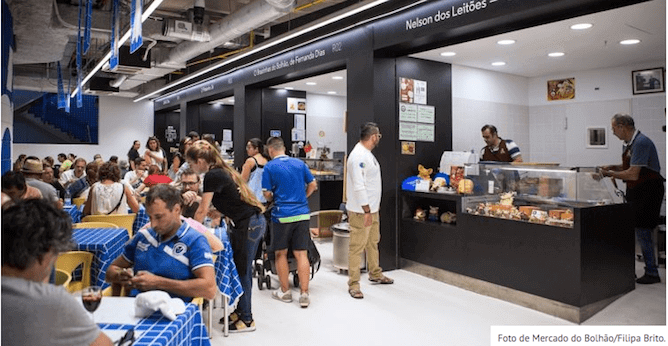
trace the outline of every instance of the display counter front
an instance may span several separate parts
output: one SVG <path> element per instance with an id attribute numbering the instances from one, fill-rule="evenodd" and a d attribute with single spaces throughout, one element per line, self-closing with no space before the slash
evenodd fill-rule
<path id="1" fill-rule="evenodd" d="M 300 158 L 306 163 L 315 179 L 318 181 L 318 189 L 309 198 L 309 207 L 311 211 L 339 209 L 342 200 L 343 188 L 343 159 L 318 159 Z"/>
<path id="2" fill-rule="evenodd" d="M 406 267 L 421 267 L 428 272 L 434 268 L 446 271 L 446 280 L 472 290 L 514 302 L 579 323 L 590 317 L 615 299 L 634 289 L 634 234 L 628 205 L 615 203 L 600 179 L 594 173 L 569 170 L 543 170 L 533 166 L 529 174 L 519 166 L 493 167 L 506 175 L 501 179 L 497 173 L 495 184 L 503 185 L 503 190 L 497 189 L 492 194 L 464 195 L 452 195 L 428 192 L 402 192 L 402 215 L 400 237 L 400 254 Z M 480 176 L 472 177 L 479 186 L 492 186 L 487 181 L 495 176 L 482 165 Z M 427 216 L 423 219 L 414 214 L 418 208 L 426 210 Z M 434 208 L 438 208 L 439 218 L 433 217 Z M 439 217 L 448 212 L 455 217 Z M 592 200 L 593 194 L 603 198 Z M 429 208 L 432 212 L 431 222 L 429 216 Z"/>

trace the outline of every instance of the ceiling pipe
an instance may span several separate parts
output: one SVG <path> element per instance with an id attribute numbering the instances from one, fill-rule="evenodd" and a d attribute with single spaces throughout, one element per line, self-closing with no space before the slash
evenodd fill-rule
<path id="1" fill-rule="evenodd" d="M 192 42 L 184 41 L 171 50 L 165 59 L 157 62 L 157 67 L 171 67 L 182 68 L 188 60 L 222 45 L 226 42 L 242 35 L 283 16 L 290 12 L 296 4 L 296 0 L 257 0 L 232 13 L 219 22 L 209 26 L 209 32 L 212 40 L 208 42 Z"/>
<path id="2" fill-rule="evenodd" d="M 128 76 L 124 74 L 122 74 L 117 77 L 117 78 L 110 81 L 109 80 L 109 85 L 114 88 L 119 88 L 122 83 L 126 80 L 127 80 Z"/>

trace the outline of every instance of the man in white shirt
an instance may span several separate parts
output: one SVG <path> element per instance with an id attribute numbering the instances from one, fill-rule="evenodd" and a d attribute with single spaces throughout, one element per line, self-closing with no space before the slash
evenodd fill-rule
<path id="1" fill-rule="evenodd" d="M 382 185 L 380 165 L 371 151 L 378 145 L 382 136 L 378 127 L 375 123 L 370 122 L 363 125 L 361 129 L 360 140 L 350 153 L 347 163 L 347 176 L 346 207 L 348 214 L 350 226 L 349 261 L 348 267 L 349 279 L 348 283 L 350 296 L 357 299 L 364 298 L 359 285 L 360 277 L 361 254 L 365 249 L 369 272 L 369 280 L 376 283 L 385 284 L 393 284 L 393 280 L 383 275 L 379 262 L 378 244 L 380 240 L 379 219 L 379 213 Z"/>
<path id="2" fill-rule="evenodd" d="M 147 164 L 144 158 L 139 157 L 134 160 L 135 166 L 135 170 L 127 172 L 123 178 L 123 182 L 131 185 L 133 189 L 137 189 L 141 185 L 143 181 L 147 176 Z"/>
<path id="3" fill-rule="evenodd" d="M 86 160 L 82 158 L 77 158 L 74 162 L 73 169 L 68 170 L 60 174 L 59 182 L 66 190 L 69 185 L 78 180 L 86 175 L 85 169 L 86 167 Z"/>

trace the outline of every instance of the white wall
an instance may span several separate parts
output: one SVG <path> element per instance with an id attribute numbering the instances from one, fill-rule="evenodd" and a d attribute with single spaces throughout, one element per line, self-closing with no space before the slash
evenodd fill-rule
<path id="1" fill-rule="evenodd" d="M 88 161 L 92 160 L 94 155 L 100 153 L 105 161 L 114 154 L 121 159 L 127 159 L 127 153 L 135 140 L 140 140 L 143 148 L 148 137 L 153 135 L 154 112 L 152 102 L 146 101 L 134 103 L 132 99 L 108 96 L 99 96 L 99 115 L 98 144 L 28 144 L 14 143 L 12 152 L 13 160 L 20 154 L 32 155 L 42 158 L 49 156 L 56 158 L 58 153 L 73 153 L 84 158 Z M 5 113 L 3 107 L 3 128 L 4 124 Z"/>
<path id="2" fill-rule="evenodd" d="M 522 153 L 523 158 L 526 162 L 531 159 L 531 152 L 529 139 L 528 79 L 523 77 L 456 65 L 452 65 L 452 79 L 453 151 L 468 151 L 474 148 L 478 153 L 485 144 L 482 138 L 480 129 L 486 124 L 496 125 L 500 137 L 511 139 L 517 143 Z"/>
<path id="3" fill-rule="evenodd" d="M 654 141 L 659 153 L 663 176 L 666 171 L 666 133 L 660 128 L 666 124 L 665 112 L 666 102 L 664 93 L 633 96 L 632 91 L 631 71 L 641 69 L 665 66 L 664 62 L 650 62 L 611 68 L 567 73 L 529 79 L 530 127 L 530 142 L 533 161 L 559 162 L 564 166 L 593 166 L 617 163 L 621 163 L 621 150 L 622 142 L 611 133 L 610 120 L 615 113 L 626 112 L 633 116 L 638 129 Z M 576 92 L 574 100 L 547 101 L 547 80 L 575 77 Z M 591 126 L 606 128 L 607 148 L 595 149 L 586 147 L 586 129 Z"/>
<path id="4" fill-rule="evenodd" d="M 347 153 L 347 137 L 343 130 L 344 115 L 347 108 L 346 97 L 340 96 L 326 95 L 307 93 L 306 99 L 308 112 L 306 119 L 306 138 L 313 146 L 317 146 L 325 145 L 331 149 L 331 152 L 338 151 L 342 151 Z M 320 135 L 322 131 L 323 136 Z"/>

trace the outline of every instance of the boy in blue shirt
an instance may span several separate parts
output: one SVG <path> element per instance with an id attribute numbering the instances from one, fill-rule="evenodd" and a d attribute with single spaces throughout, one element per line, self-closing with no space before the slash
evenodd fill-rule
<path id="1" fill-rule="evenodd" d="M 310 212 L 307 199 L 317 188 L 317 182 L 304 162 L 298 159 L 287 157 L 283 140 L 279 137 L 271 137 L 267 142 L 267 150 L 272 159 L 265 166 L 262 178 L 262 191 L 268 202 L 274 200 L 275 204 L 272 210 L 271 245 L 275 253 L 276 269 L 282 286 L 272 293 L 272 297 L 283 302 L 291 302 L 292 298 L 288 278 L 289 268 L 287 259 L 288 247 L 292 248 L 296 260 L 301 292 L 299 301 L 302 308 L 306 308 L 310 303 L 308 288 L 309 280 L 309 263 L 307 254 L 310 238 L 309 230 Z"/>

